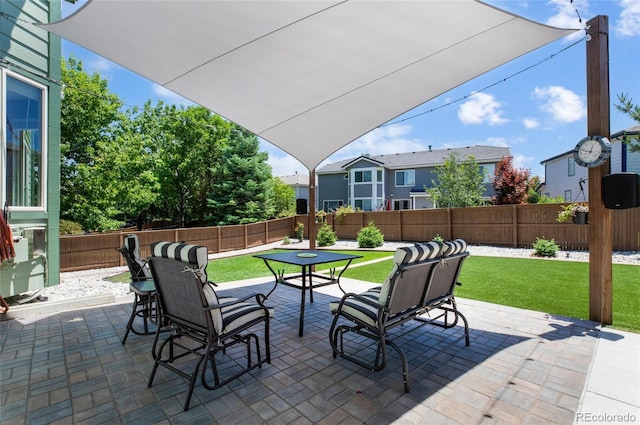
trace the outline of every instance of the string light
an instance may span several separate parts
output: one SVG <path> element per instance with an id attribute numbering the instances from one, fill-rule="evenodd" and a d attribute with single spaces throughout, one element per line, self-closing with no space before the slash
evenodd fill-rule
<path id="1" fill-rule="evenodd" d="M 547 57 L 523 69 L 480 89 L 473 92 L 473 94 L 463 96 L 447 103 L 423 112 L 398 120 L 383 124 L 379 128 L 400 123 L 425 115 L 467 99 L 476 93 L 483 92 L 489 89 L 531 69 L 538 66 L 582 42 L 587 37 L 583 37 L 574 43 Z"/>

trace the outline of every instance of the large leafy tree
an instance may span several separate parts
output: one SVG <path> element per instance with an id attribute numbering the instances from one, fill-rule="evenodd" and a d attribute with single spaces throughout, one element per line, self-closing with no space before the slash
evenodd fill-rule
<path id="1" fill-rule="evenodd" d="M 271 194 L 276 217 L 285 217 L 295 215 L 295 190 L 277 177 L 271 178 Z"/>
<path id="2" fill-rule="evenodd" d="M 157 153 L 157 175 L 160 180 L 162 196 L 158 205 L 157 213 L 178 222 L 181 227 L 190 224 L 203 224 L 208 213 L 207 197 L 219 183 L 214 170 L 218 167 L 223 149 L 227 144 L 232 124 L 202 107 L 196 106 L 180 109 L 173 106 L 160 105 L 155 108 L 146 108 L 145 113 L 156 117 L 147 121 L 157 120 L 158 124 L 154 131 L 156 140 L 155 149 Z"/>
<path id="3" fill-rule="evenodd" d="M 506 204 L 522 204 L 526 202 L 528 193 L 530 172 L 526 169 L 522 168 L 515 168 L 512 157 L 503 157 L 501 161 L 497 164 L 492 182 L 495 193 L 492 198 L 492 202 L 497 205 Z"/>
<path id="4" fill-rule="evenodd" d="M 443 208 L 466 207 L 479 206 L 484 204 L 483 194 L 485 190 L 484 182 L 484 177 L 481 172 L 480 167 L 473 156 L 469 156 L 462 160 L 456 152 L 451 152 L 449 156 L 442 165 L 436 166 L 435 173 L 437 178 L 432 181 L 432 188 L 425 188 L 427 192 L 438 207 Z"/>
<path id="5" fill-rule="evenodd" d="M 71 56 L 68 61 L 62 60 L 62 70 L 63 94 L 61 108 L 61 218 L 77 222 L 86 230 L 106 230 L 117 226 L 118 222 L 113 219 L 114 209 L 111 193 L 113 181 L 106 181 L 100 170 L 100 163 L 104 159 L 109 146 L 114 141 L 114 126 L 124 117 L 120 110 L 122 103 L 119 98 L 108 90 L 107 81 L 95 73 L 90 75 L 84 72 L 82 62 Z"/>
<path id="6" fill-rule="evenodd" d="M 616 109 L 624 113 L 634 120 L 636 123 L 640 124 L 640 106 L 633 103 L 633 100 L 626 94 L 618 94 L 618 101 L 619 103 L 615 105 Z M 628 145 L 630 151 L 635 152 L 640 152 L 640 137 L 637 135 L 633 136 L 625 136 L 624 140 Z"/>
<path id="7" fill-rule="evenodd" d="M 271 194 L 271 167 L 267 164 L 268 153 L 259 151 L 259 143 L 256 136 L 241 128 L 236 127 L 231 130 L 229 142 L 224 148 L 219 166 L 213 168 L 213 175 L 217 183 L 214 191 L 210 193 L 208 203 L 210 215 L 210 221 L 219 225 L 242 224 L 256 222 L 273 217 L 274 211 Z"/>

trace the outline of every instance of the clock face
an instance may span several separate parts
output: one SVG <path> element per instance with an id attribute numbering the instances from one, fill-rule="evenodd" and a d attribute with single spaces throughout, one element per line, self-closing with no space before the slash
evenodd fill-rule
<path id="1" fill-rule="evenodd" d="M 610 143 L 607 138 L 600 136 L 590 136 L 581 140 L 576 146 L 574 150 L 574 160 L 580 165 L 586 167 L 593 167 L 601 165 L 609 158 L 611 151 Z"/>

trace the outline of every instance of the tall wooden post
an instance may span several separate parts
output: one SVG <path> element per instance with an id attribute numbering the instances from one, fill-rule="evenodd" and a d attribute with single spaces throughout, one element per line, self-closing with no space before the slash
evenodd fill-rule
<path id="1" fill-rule="evenodd" d="M 602 179 L 610 170 L 610 160 L 601 166 L 589 168 L 588 173 L 589 203 L 590 208 L 589 219 L 589 319 L 604 324 L 612 324 L 612 212 L 604 207 L 602 184 Z M 597 135 L 610 137 L 610 104 L 609 81 L 608 24 L 608 17 L 600 15 L 587 22 L 587 34 L 591 37 L 586 44 L 587 93 L 588 131 L 589 136 Z"/>
<path id="2" fill-rule="evenodd" d="M 309 236 L 309 249 L 316 250 L 315 214 L 316 216 L 316 183 L 315 168 L 310 170 L 309 179 L 309 228 L 308 232 Z"/>

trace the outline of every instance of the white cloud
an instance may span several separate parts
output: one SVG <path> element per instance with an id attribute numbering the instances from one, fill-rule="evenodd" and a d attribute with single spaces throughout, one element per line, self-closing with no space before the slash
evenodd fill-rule
<path id="1" fill-rule="evenodd" d="M 637 0 L 621 0 L 620 5 L 622 9 L 618 22 L 613 27 L 616 33 L 623 36 L 635 36 L 640 35 L 640 2 Z"/>
<path id="2" fill-rule="evenodd" d="M 534 118 L 524 118 L 522 121 L 522 122 L 526 129 L 534 129 L 539 127 L 540 125 L 538 121 Z"/>
<path id="3" fill-rule="evenodd" d="M 532 156 L 526 156 L 522 154 L 513 154 L 513 163 L 515 167 L 520 169 L 523 168 L 529 170 L 531 173 L 531 165 L 534 161 L 536 159 Z"/>
<path id="4" fill-rule="evenodd" d="M 463 124 L 480 124 L 487 123 L 491 125 L 501 124 L 509 121 L 502 117 L 503 111 L 499 108 L 503 105 L 495 100 L 494 96 L 484 93 L 475 93 L 470 96 L 468 101 L 461 105 L 458 110 L 458 117 Z"/>
<path id="5" fill-rule="evenodd" d="M 168 89 L 156 83 L 153 83 L 152 88 L 153 92 L 159 97 L 167 101 L 167 103 L 172 104 L 188 105 L 193 103 L 183 97 Z"/>
<path id="6" fill-rule="evenodd" d="M 407 137 L 412 132 L 412 126 L 405 124 L 396 124 L 377 128 L 373 130 L 352 142 L 331 156 L 331 162 L 336 161 L 365 154 L 377 155 L 404 152 L 418 151 L 426 149 L 424 142 L 420 140 Z"/>
<path id="7" fill-rule="evenodd" d="M 296 174 L 304 174 L 308 175 L 309 173 L 308 169 L 301 163 L 293 157 L 289 155 L 281 156 L 276 156 L 272 151 L 269 154 L 268 164 L 272 166 L 272 175 L 277 176 L 287 176 Z"/>
<path id="8" fill-rule="evenodd" d="M 89 58 L 83 61 L 84 69 L 90 72 L 94 71 L 101 75 L 101 77 L 105 78 L 105 76 L 118 69 L 118 67 L 116 64 L 109 60 L 97 55 L 91 54 Z"/>
<path id="9" fill-rule="evenodd" d="M 508 147 L 507 141 L 506 138 L 500 137 L 488 137 L 485 142 L 484 144 L 489 146 L 500 147 Z"/>
<path id="10" fill-rule="evenodd" d="M 549 86 L 542 88 L 536 87 L 533 93 L 533 97 L 544 102 L 539 107 L 541 110 L 551 115 L 554 120 L 559 122 L 568 123 L 574 122 L 586 117 L 586 106 L 583 98 L 572 91 L 560 86 Z"/>
<path id="11" fill-rule="evenodd" d="M 563 28 L 567 28 L 584 29 L 585 25 L 585 17 L 590 16 L 588 0 L 574 0 L 571 2 L 567 0 L 549 0 L 548 3 L 556 8 L 557 12 L 546 21 L 546 24 L 556 27 Z M 577 40 L 585 35 L 583 31 L 578 31 L 566 37 L 564 41 L 569 42 Z M 580 22 L 580 18 L 582 18 L 582 23 Z"/>

